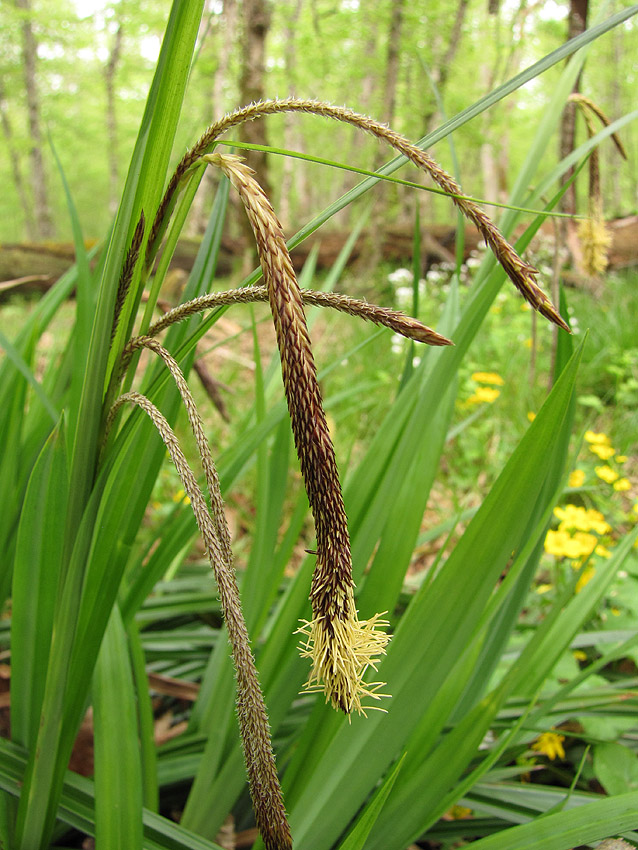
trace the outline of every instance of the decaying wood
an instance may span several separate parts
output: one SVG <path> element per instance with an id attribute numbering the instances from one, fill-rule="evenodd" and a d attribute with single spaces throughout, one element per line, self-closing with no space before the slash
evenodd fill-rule
<path id="1" fill-rule="evenodd" d="M 5 299 L 13 292 L 45 291 L 72 265 L 74 255 L 72 243 L 6 243 L 0 245 L 0 299 Z M 634 215 L 608 222 L 612 237 L 609 268 L 613 270 L 638 264 L 638 216 Z M 329 268 L 334 264 L 348 237 L 347 231 L 319 231 L 290 252 L 296 272 L 302 268 L 313 246 L 319 245 L 317 264 L 319 268 Z M 446 225 L 429 225 L 422 230 L 422 251 L 424 270 L 433 264 L 443 262 L 454 263 L 455 227 Z M 381 235 L 382 257 L 386 262 L 409 264 L 412 252 L 413 234 L 411 225 L 385 227 Z M 218 275 L 222 277 L 230 274 L 243 253 L 243 243 L 241 239 L 223 238 L 217 266 Z M 179 241 L 170 268 L 188 272 L 192 268 L 199 246 L 197 239 L 184 239 Z M 365 259 L 372 240 L 379 240 L 379 233 L 364 231 L 357 240 L 349 258 L 350 263 Z M 479 238 L 474 227 L 466 227 L 465 257 L 478 246 Z M 545 225 L 543 231 L 548 238 L 552 237 L 552 225 Z"/>

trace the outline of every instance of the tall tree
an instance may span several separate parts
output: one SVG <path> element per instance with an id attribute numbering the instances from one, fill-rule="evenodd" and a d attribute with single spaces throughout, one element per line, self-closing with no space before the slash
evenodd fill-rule
<path id="1" fill-rule="evenodd" d="M 285 27 L 284 36 L 286 46 L 284 62 L 287 81 L 287 95 L 296 97 L 296 71 L 297 55 L 295 38 L 302 8 L 303 0 L 293 0 L 292 10 Z M 292 158 L 284 157 L 279 213 L 285 228 L 290 224 L 290 207 L 294 165 Z M 296 129 L 298 123 L 296 114 L 290 113 L 284 117 L 284 146 L 290 150 L 300 145 L 299 135 Z M 300 188 L 299 196 L 303 198 L 307 196 L 305 169 L 299 169 L 299 176 L 305 185 Z M 303 215 L 307 214 L 304 209 Z"/>
<path id="2" fill-rule="evenodd" d="M 117 120 L 115 106 L 115 77 L 118 65 L 120 61 L 122 49 L 123 28 L 120 22 L 115 33 L 107 62 L 104 69 L 104 75 L 107 100 L 107 113 L 106 117 L 108 145 L 109 193 L 109 207 L 111 214 L 115 215 L 118 206 L 120 187 L 118 161 L 118 145 Z"/>
<path id="3" fill-rule="evenodd" d="M 31 0 L 14 0 L 16 8 L 22 13 L 22 59 L 27 105 L 30 140 L 29 145 L 30 173 L 35 209 L 36 229 L 39 238 L 48 239 L 53 237 L 55 231 L 49 205 L 44 164 L 42 153 L 43 142 L 42 138 L 40 101 L 37 80 L 37 45 L 32 23 L 32 15 Z"/>
<path id="4" fill-rule="evenodd" d="M 390 13 L 390 21 L 387 38 L 386 61 L 383 83 L 382 120 L 387 124 L 391 126 L 394 122 L 396 111 L 396 97 L 399 74 L 401 37 L 403 22 L 404 0 L 391 0 Z M 377 197 L 372 222 L 372 232 L 380 232 L 390 197 L 390 187 L 382 183 L 377 190 Z M 382 241 L 377 239 L 372 242 L 369 251 L 370 265 L 377 265 L 382 249 Z M 387 151 L 379 149 L 376 156 L 376 164 L 379 168 L 387 157 Z M 397 193 L 395 188 L 395 197 Z"/>
<path id="5" fill-rule="evenodd" d="M 206 27 L 199 40 L 199 50 L 203 50 L 205 42 L 212 42 L 208 49 L 213 48 L 216 62 L 212 76 L 212 102 L 207 100 L 205 106 L 205 123 L 209 124 L 221 119 L 229 105 L 227 102 L 231 59 L 236 43 L 239 18 L 238 0 L 223 0 L 221 7 L 213 0 L 208 0 L 206 7 Z M 204 175 L 192 207 L 190 230 L 195 233 L 203 233 L 207 225 L 211 201 L 218 184 L 218 179 L 214 169 L 207 169 Z M 243 210 L 237 210 L 243 217 Z"/>
<path id="6" fill-rule="evenodd" d="M 561 124 L 560 145 L 560 158 L 563 159 L 571 153 L 575 145 L 576 104 L 568 102 L 565 108 Z M 588 0 L 570 0 L 570 4 L 568 16 L 568 32 L 567 37 L 569 41 L 586 30 L 587 26 L 588 8 Z M 575 183 L 572 183 L 565 193 L 563 200 L 564 211 L 572 214 L 576 213 L 576 198 Z M 574 83 L 573 92 L 581 91 L 582 71 Z M 563 180 L 567 182 L 573 173 L 571 168 L 564 176 Z"/>
<path id="7" fill-rule="evenodd" d="M 37 238 L 36 224 L 33 213 L 32 203 L 25 185 L 23 178 L 19 151 L 15 143 L 12 125 L 10 120 L 7 99 L 2 78 L 0 76 L 0 120 L 6 147 L 10 161 L 12 174 L 18 197 L 23 211 L 26 230 L 29 241 Z"/>
<path id="8" fill-rule="evenodd" d="M 242 0 L 242 64 L 240 80 L 240 101 L 245 104 L 263 99 L 266 95 L 265 86 L 265 57 L 266 41 L 271 21 L 271 9 L 269 0 Z M 242 141 L 255 144 L 268 145 L 265 121 L 249 121 L 240 126 L 240 136 Z M 271 195 L 267 169 L 266 154 L 258 151 L 249 151 L 247 158 L 249 164 L 257 173 L 259 180 L 267 195 Z"/>

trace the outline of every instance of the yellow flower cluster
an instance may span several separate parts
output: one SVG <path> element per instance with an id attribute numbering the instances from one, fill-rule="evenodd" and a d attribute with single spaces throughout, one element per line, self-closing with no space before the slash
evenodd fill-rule
<path id="1" fill-rule="evenodd" d="M 581 488 L 585 481 L 585 472 L 579 468 L 573 470 L 570 474 L 568 482 L 568 486 L 572 488 Z"/>
<path id="2" fill-rule="evenodd" d="M 484 403 L 492 403 L 500 396 L 500 391 L 497 389 L 482 386 L 477 388 L 473 394 L 466 400 L 466 404 L 469 405 Z"/>
<path id="3" fill-rule="evenodd" d="M 572 504 L 568 504 L 554 509 L 554 514 L 560 521 L 557 530 L 548 530 L 544 543 L 545 552 L 558 558 L 567 558 L 571 560 L 573 569 L 579 569 L 584 561 L 594 553 L 601 557 L 609 558 L 611 554 L 607 548 L 599 543 L 599 535 L 606 535 L 612 530 L 600 512 L 592 508 L 587 509 Z M 589 565 L 582 570 L 575 587 L 577 593 L 595 576 L 595 566 Z"/>
<path id="4" fill-rule="evenodd" d="M 504 386 L 504 380 L 498 373 L 492 372 L 475 372 L 471 375 L 471 379 L 477 383 L 498 386 Z"/>
<path id="5" fill-rule="evenodd" d="M 582 532 L 576 532 L 572 535 L 565 531 L 557 530 L 548 530 L 543 547 L 547 553 L 559 557 L 566 557 L 575 561 L 588 557 L 595 551 L 601 555 L 607 552 L 606 548 L 598 545 L 598 539 L 595 535 Z"/>
<path id="6" fill-rule="evenodd" d="M 597 535 L 603 535 L 611 532 L 611 526 L 606 522 L 602 513 L 592 508 L 586 509 L 583 507 L 572 504 L 568 504 L 563 507 L 556 507 L 553 514 L 560 520 L 559 529 L 561 531 L 574 530 L 584 532 L 594 531 Z"/>
<path id="7" fill-rule="evenodd" d="M 492 372 L 480 372 L 474 372 L 471 376 L 471 380 L 479 385 L 463 404 L 463 406 L 470 406 L 483 403 L 492 403 L 500 396 L 500 390 L 494 388 L 505 384 L 504 380 L 498 373 Z"/>
<path id="8" fill-rule="evenodd" d="M 590 451 L 603 461 L 608 461 L 614 458 L 616 464 L 623 464 L 628 458 L 623 455 L 618 455 L 615 448 L 611 445 L 609 437 L 605 433 L 588 430 L 585 434 L 585 439 L 589 445 Z M 618 492 L 625 492 L 631 490 L 631 482 L 625 477 L 621 477 L 619 472 L 607 464 L 595 466 L 595 473 L 602 481 L 613 485 L 614 490 Z"/>
<path id="9" fill-rule="evenodd" d="M 553 731 L 549 731 L 541 734 L 531 746 L 532 750 L 547 756 L 551 761 L 557 757 L 562 760 L 566 757 L 563 745 L 565 737 Z"/>

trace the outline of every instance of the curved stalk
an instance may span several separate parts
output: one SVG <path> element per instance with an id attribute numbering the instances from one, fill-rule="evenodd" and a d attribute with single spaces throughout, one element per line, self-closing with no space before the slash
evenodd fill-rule
<path id="1" fill-rule="evenodd" d="M 267 850 L 291 850 L 292 842 L 272 749 L 267 713 L 244 619 L 234 571 L 225 554 L 225 546 L 219 539 L 216 522 L 211 516 L 194 474 L 183 453 L 178 440 L 164 416 L 146 397 L 136 392 L 129 392 L 119 397 L 111 409 L 107 422 L 108 426 L 125 403 L 135 404 L 147 413 L 163 439 L 178 472 L 191 504 L 217 584 L 232 651 L 237 681 L 237 713 L 252 799 L 258 826 Z"/>
<path id="2" fill-rule="evenodd" d="M 223 133 L 241 124 L 267 115 L 288 112 L 304 112 L 350 124 L 386 142 L 425 172 L 446 192 L 450 194 L 455 205 L 477 228 L 516 287 L 526 300 L 545 317 L 567 331 L 568 327 L 550 300 L 535 282 L 536 270 L 520 258 L 488 216 L 474 203 L 464 198 L 462 188 L 429 155 L 387 126 L 344 107 L 338 107 L 319 101 L 289 98 L 280 100 L 270 100 L 254 103 L 233 112 L 211 126 L 185 155 L 175 170 L 159 207 L 151 229 L 147 247 L 146 262 L 147 269 L 153 261 L 175 205 L 177 196 L 191 168 L 209 151 L 213 149 L 216 141 Z"/>

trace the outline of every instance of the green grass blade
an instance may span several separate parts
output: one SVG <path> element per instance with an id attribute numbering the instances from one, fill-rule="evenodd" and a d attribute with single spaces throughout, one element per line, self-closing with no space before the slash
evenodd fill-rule
<path id="1" fill-rule="evenodd" d="M 54 424 L 59 420 L 59 412 L 48 397 L 45 392 L 40 383 L 36 378 L 17 348 L 9 341 L 2 331 L 0 331 L 0 346 L 4 349 L 8 359 L 16 369 L 26 380 L 32 388 L 36 396 L 51 419 Z"/>
<path id="2" fill-rule="evenodd" d="M 77 528 L 94 479 L 104 390 L 107 382 L 107 359 L 110 346 L 112 320 L 118 282 L 127 250 L 141 211 L 152 217 L 159 202 L 184 93 L 204 0 L 194 0 L 187 4 L 177 2 L 173 4 L 152 85 L 112 236 L 107 251 L 104 271 L 100 287 L 79 410 L 73 411 L 82 427 L 77 427 L 72 456 L 69 520 L 69 539 L 73 537 L 73 528 Z M 136 295 L 133 286 L 127 303 L 129 312 Z M 127 328 L 128 314 L 123 311 L 120 327 Z M 124 341 L 121 335 L 116 340 L 116 350 L 121 351 Z"/>
<path id="3" fill-rule="evenodd" d="M 142 775 L 135 696 L 126 635 L 118 607 L 114 605 L 106 630 L 93 676 L 94 739 L 95 765 L 95 832 L 97 847 L 141 848 L 143 831 L 142 812 Z"/>
<path id="4" fill-rule="evenodd" d="M 77 283 L 75 296 L 76 310 L 76 319 L 70 343 L 73 348 L 74 363 L 86 363 L 91 334 L 92 322 L 95 309 L 96 290 L 94 284 L 79 218 L 64 171 L 52 138 L 49 140 L 63 187 L 69 218 L 71 223 L 77 270 Z M 78 410 L 83 378 L 82 369 L 72 370 L 70 404 L 72 410 Z M 72 429 L 68 436 L 71 444 L 75 436 Z"/>
<path id="5" fill-rule="evenodd" d="M 434 186 L 426 186 L 420 183 L 391 176 L 381 173 L 298 151 L 291 150 L 265 145 L 243 142 L 235 140 L 221 140 L 215 143 L 242 150 L 259 151 L 279 156 L 288 157 L 341 170 L 406 187 L 452 198 L 457 198 L 473 202 L 477 204 L 516 211 L 535 215 L 539 214 L 541 210 L 511 205 L 507 203 L 466 195 L 458 195 Z M 548 213 L 549 217 L 566 218 L 574 218 L 573 214 L 554 212 Z M 460 181 L 458 163 L 455 163 L 455 177 Z"/>
<path id="6" fill-rule="evenodd" d="M 346 838 L 339 846 L 339 850 L 363 850 L 366 841 L 389 794 L 402 767 L 403 758 L 401 758 L 392 769 L 361 814 Z"/>
<path id="7" fill-rule="evenodd" d="M 568 850 L 573 847 L 591 844 L 606 838 L 624 833 L 635 828 L 638 818 L 638 793 L 633 792 L 592 802 L 579 807 L 544 817 L 535 819 L 529 823 L 502 831 L 474 843 L 473 847 L 477 850 Z"/>
<path id="8" fill-rule="evenodd" d="M 12 611 L 12 739 L 28 748 L 35 746 L 44 691 L 61 565 L 68 485 L 64 428 L 61 424 L 52 433 L 36 463 L 29 481 L 19 526 L 13 580 Z"/>
<path id="9" fill-rule="evenodd" d="M 93 781 L 67 771 L 60 799 L 59 814 L 60 821 L 89 835 L 95 835 L 95 789 Z M 224 850 L 220 846 L 190 832 L 174 822 L 152 812 L 144 810 L 143 815 L 144 836 L 142 845 L 136 845 L 146 850 Z M 0 786 L 8 793 L 16 797 L 20 794 L 23 776 L 27 760 L 23 750 L 10 742 L 0 738 Z"/>
<path id="10" fill-rule="evenodd" d="M 134 621 L 127 629 L 127 634 L 134 682 L 136 694 L 136 707 L 139 726 L 139 734 L 141 755 L 143 800 L 144 807 L 151 811 L 159 812 L 159 792 L 157 772 L 157 754 L 155 742 L 155 734 L 153 708 L 146 668 L 146 662 L 138 624 Z"/>

